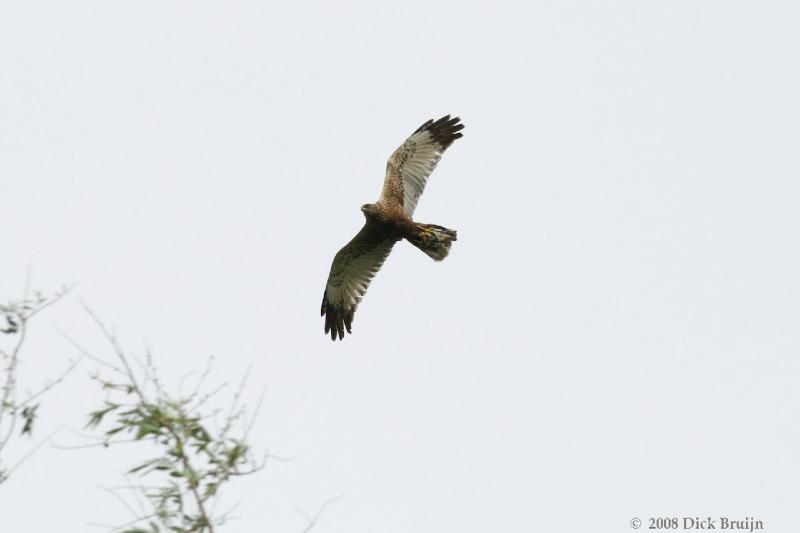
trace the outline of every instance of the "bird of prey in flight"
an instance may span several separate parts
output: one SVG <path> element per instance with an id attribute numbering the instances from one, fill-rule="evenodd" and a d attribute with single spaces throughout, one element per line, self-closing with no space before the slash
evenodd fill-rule
<path id="1" fill-rule="evenodd" d="M 435 121 L 429 120 L 420 126 L 389 158 L 383 187 L 378 202 L 361 206 L 366 222 L 357 235 L 335 255 L 322 299 L 321 313 L 325 318 L 325 333 L 330 332 L 332 340 L 343 339 L 345 330 L 350 334 L 355 311 L 370 282 L 381 267 L 396 242 L 405 239 L 436 261 L 441 261 L 448 255 L 452 242 L 456 240 L 456 231 L 436 225 L 416 222 L 411 218 L 429 177 L 446 149 L 457 139 L 462 137 L 463 125 L 458 117 L 452 118 L 448 115 Z"/>

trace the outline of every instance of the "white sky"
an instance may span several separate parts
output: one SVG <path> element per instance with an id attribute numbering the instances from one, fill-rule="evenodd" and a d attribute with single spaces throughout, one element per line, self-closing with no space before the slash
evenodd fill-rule
<path id="1" fill-rule="evenodd" d="M 347 495 L 327 510 L 315 532 L 628 531 L 632 516 L 756 516 L 774 533 L 796 528 L 800 398 L 798 143 L 800 136 L 800 8 L 796 2 L 763 1 L 467 2 L 162 2 L 0 2 L 0 296 L 20 295 L 29 266 L 35 287 L 47 290 L 77 280 L 77 293 L 36 324 L 23 376 L 31 388 L 55 372 L 75 353 L 56 332 L 56 325 L 98 352 L 102 343 L 77 302 L 80 295 L 137 351 L 146 337 L 168 382 L 203 366 L 208 355 L 216 354 L 215 380 L 234 381 L 252 364 L 253 398 L 263 384 L 269 392 L 252 442 L 294 459 L 232 486 L 227 502 L 243 501 L 225 532 L 300 531 L 305 525 L 295 506 L 310 512 L 338 493 Z M 437 265 L 406 242 L 397 246 L 360 306 L 352 335 L 336 345 L 323 335 L 319 304 L 332 256 L 364 223 L 358 206 L 378 198 L 386 158 L 421 122 L 449 113 L 461 116 L 467 129 L 439 163 L 415 216 L 460 231 L 449 259 Z M 103 531 L 88 522 L 120 523 L 130 519 L 125 508 L 98 487 L 119 484 L 119 471 L 143 457 L 143 449 L 64 451 L 45 447 L 0 490 L 2 532 Z M 45 401 L 38 436 L 63 426 L 56 442 L 70 444 L 100 399 L 86 364 Z"/>

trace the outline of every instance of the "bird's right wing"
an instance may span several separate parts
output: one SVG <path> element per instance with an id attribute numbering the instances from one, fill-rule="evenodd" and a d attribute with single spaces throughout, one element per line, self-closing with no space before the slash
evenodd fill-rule
<path id="1" fill-rule="evenodd" d="M 387 237 L 372 223 L 367 221 L 357 235 L 337 253 L 333 261 L 322 299 L 321 313 L 325 317 L 325 333 L 330 332 L 332 340 L 343 339 L 345 328 L 350 334 L 354 314 L 371 281 L 388 256 L 397 239 Z"/>
<path id="2" fill-rule="evenodd" d="M 459 118 L 448 115 L 435 121 L 429 120 L 423 124 L 399 147 L 392 154 L 387 163 L 385 180 L 379 201 L 385 205 L 401 206 L 407 216 L 412 216 L 429 177 L 435 168 L 445 150 L 457 139 L 463 136 L 460 132 L 464 127 Z"/>

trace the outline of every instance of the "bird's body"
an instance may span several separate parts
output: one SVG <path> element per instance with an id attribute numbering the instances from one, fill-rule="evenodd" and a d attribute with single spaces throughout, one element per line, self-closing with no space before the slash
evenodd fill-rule
<path id="1" fill-rule="evenodd" d="M 396 234 L 401 238 L 413 231 L 413 220 L 401 209 L 396 206 L 385 206 L 379 201 L 372 204 L 366 204 L 362 206 L 362 210 L 368 223 L 373 224 L 380 228 L 388 234 Z"/>
<path id="2" fill-rule="evenodd" d="M 361 209 L 366 219 L 365 224 L 356 236 L 335 255 L 323 297 L 321 312 L 325 319 L 325 333 L 330 332 L 332 340 L 343 338 L 345 329 L 350 333 L 355 311 L 370 282 L 382 265 L 394 245 L 404 238 L 438 262 L 448 255 L 452 242 L 456 240 L 456 232 L 440 226 L 415 222 L 412 217 L 418 200 L 430 175 L 444 151 L 456 139 L 462 137 L 463 124 L 448 115 L 436 121 L 429 120 L 417 129 L 392 155 L 387 163 L 386 175 L 380 198 L 376 203 L 362 205 Z"/>

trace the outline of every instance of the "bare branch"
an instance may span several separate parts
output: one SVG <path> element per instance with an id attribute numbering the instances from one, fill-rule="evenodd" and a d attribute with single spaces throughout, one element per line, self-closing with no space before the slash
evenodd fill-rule
<path id="1" fill-rule="evenodd" d="M 114 533 L 122 530 L 128 527 L 133 526 L 146 520 L 156 518 L 156 514 L 154 513 L 149 515 L 143 516 L 117 526 L 112 526 L 108 524 L 94 523 L 90 523 L 87 525 L 94 527 L 100 527 L 108 529 L 108 533 Z"/>
<path id="2" fill-rule="evenodd" d="M 303 529 L 301 533 L 309 533 L 316 525 L 327 507 L 345 496 L 346 495 L 342 494 L 328 500 L 319 508 L 317 512 L 313 517 L 309 515 L 300 509 L 295 506 L 295 510 L 305 518 L 307 522 L 307 526 Z"/>
<path id="3" fill-rule="evenodd" d="M 82 357 L 84 357 L 124 375 L 124 371 L 112 364 L 93 355 L 85 349 L 67 334 L 61 330 L 57 328 L 57 330 L 61 335 L 68 342 L 81 353 Z"/>
<path id="4" fill-rule="evenodd" d="M 56 386 L 63 382 L 65 378 L 75 370 L 84 357 L 82 356 L 77 359 L 69 361 L 69 365 L 59 376 L 54 379 L 50 380 L 36 392 L 31 394 L 23 401 L 19 402 L 18 407 L 23 407 L 29 404 L 34 400 L 38 398 Z"/>
<path id="5" fill-rule="evenodd" d="M 21 458 L 4 473 L 4 477 L 8 478 L 13 472 L 38 451 L 38 450 L 55 437 L 55 435 L 63 429 L 63 427 L 60 427 L 52 432 L 38 443 Z"/>
<path id="6" fill-rule="evenodd" d="M 38 390 L 29 394 L 20 401 L 19 380 L 18 375 L 23 348 L 27 341 L 31 318 L 58 302 L 68 294 L 74 286 L 65 286 L 48 299 L 37 293 L 34 299 L 29 297 L 30 287 L 30 272 L 28 270 L 23 300 L 0 305 L 0 317 L 6 321 L 5 327 L 0 327 L 0 333 L 17 337 L 10 351 L 0 350 L 0 360 L 4 365 L 0 372 L 2 383 L 0 387 L 0 457 L 13 436 L 17 435 L 17 425 L 22 424 L 20 435 L 32 435 L 39 405 L 34 403 L 46 393 L 62 382 L 80 363 L 80 359 L 71 361 L 66 369 L 54 379 L 49 380 Z M 41 447 L 41 441 L 29 453 L 7 470 L 0 469 L 0 483 L 8 479 L 11 473 Z"/>

